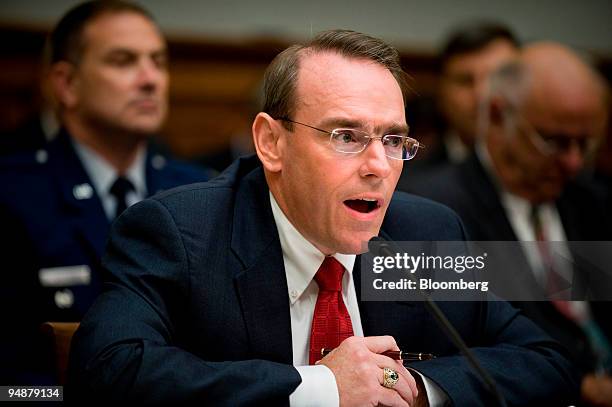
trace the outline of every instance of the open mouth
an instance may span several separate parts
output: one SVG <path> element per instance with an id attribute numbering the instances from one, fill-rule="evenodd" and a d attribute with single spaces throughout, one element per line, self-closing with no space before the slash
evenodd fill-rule
<path id="1" fill-rule="evenodd" d="M 366 198 L 362 199 L 353 199 L 344 201 L 344 204 L 355 211 L 362 213 L 369 213 L 379 208 L 380 204 L 379 200 L 375 199 L 369 199 Z"/>

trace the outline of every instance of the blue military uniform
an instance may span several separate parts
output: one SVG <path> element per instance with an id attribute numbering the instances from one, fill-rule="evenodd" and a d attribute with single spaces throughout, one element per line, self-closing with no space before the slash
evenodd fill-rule
<path id="1" fill-rule="evenodd" d="M 100 292 L 101 273 L 99 260 L 104 250 L 110 224 L 97 193 L 76 152 L 70 136 L 63 130 L 46 148 L 0 158 L 0 223 L 5 241 L 2 245 L 0 297 L 1 310 L 18 333 L 32 331 L 43 321 L 79 321 Z M 203 169 L 171 160 L 159 154 L 147 152 L 145 175 L 148 195 L 180 185 L 207 180 L 212 174 Z"/>

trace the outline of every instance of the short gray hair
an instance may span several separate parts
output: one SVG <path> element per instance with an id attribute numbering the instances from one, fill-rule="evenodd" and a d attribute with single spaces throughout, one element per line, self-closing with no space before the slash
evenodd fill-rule
<path id="1" fill-rule="evenodd" d="M 504 64 L 491 73 L 488 78 L 486 89 L 479 102 L 477 137 L 482 137 L 486 135 L 489 127 L 489 118 L 490 106 L 493 100 L 501 100 L 504 104 L 504 113 L 505 125 L 512 127 L 515 121 L 515 113 L 522 108 L 528 96 L 529 90 L 531 83 L 531 79 L 527 69 L 521 61 L 515 60 Z"/>

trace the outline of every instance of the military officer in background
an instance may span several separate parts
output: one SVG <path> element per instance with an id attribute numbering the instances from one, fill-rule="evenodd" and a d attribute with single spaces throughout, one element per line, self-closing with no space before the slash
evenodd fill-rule
<path id="1" fill-rule="evenodd" d="M 44 355 L 32 349 L 42 350 L 37 338 L 38 326 L 45 321 L 79 321 L 100 292 L 101 273 L 98 264 L 105 245 L 110 224 L 125 208 L 154 193 L 183 184 L 208 180 L 209 172 L 174 161 L 151 151 L 148 145 L 151 136 L 157 133 L 165 120 L 168 104 L 168 78 L 166 43 L 151 15 L 138 5 L 121 1 L 92 1 L 75 6 L 59 22 L 50 35 L 49 78 L 58 105 L 61 130 L 43 149 L 0 158 L 0 223 L 3 227 L 1 303 L 5 321 L 11 328 L 11 333 L 3 336 L 1 349 L 3 366 L 0 370 L 2 384 L 45 383 Z"/>

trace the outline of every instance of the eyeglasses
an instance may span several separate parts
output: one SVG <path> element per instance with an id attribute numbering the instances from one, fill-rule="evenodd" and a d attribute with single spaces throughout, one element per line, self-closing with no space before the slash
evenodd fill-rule
<path id="1" fill-rule="evenodd" d="M 547 134 L 535 129 L 532 133 L 532 137 L 536 137 L 545 145 L 548 152 L 556 155 L 565 153 L 575 146 L 577 147 L 579 152 L 584 155 L 594 149 L 596 144 L 594 139 L 590 137 L 575 138 L 562 135 Z"/>
<path id="2" fill-rule="evenodd" d="M 328 135 L 330 136 L 329 143 L 337 152 L 348 154 L 356 154 L 365 150 L 372 139 L 380 139 L 385 151 L 385 155 L 390 158 L 398 160 L 410 160 L 414 158 L 419 148 L 426 147 L 413 138 L 403 135 L 393 135 L 373 136 L 361 130 L 346 128 L 339 128 L 328 131 L 286 118 L 283 117 L 275 119 L 304 126 Z"/>
<path id="3" fill-rule="evenodd" d="M 537 129 L 529 121 L 522 117 L 522 121 L 526 132 L 533 143 L 542 153 L 549 155 L 558 155 L 566 153 L 575 146 L 582 155 L 585 155 L 593 150 L 596 144 L 596 140 L 592 137 L 584 137 L 578 138 L 560 134 L 555 134 L 547 133 Z"/>

